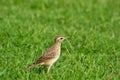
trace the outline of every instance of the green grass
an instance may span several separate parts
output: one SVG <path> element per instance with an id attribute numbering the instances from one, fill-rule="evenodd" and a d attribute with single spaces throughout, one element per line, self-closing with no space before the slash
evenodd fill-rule
<path id="1" fill-rule="evenodd" d="M 120 78 L 120 0 L 0 0 L 0 80 L 119 80 Z M 24 68 L 32 63 L 54 43 L 54 39 L 56 35 L 64 35 L 70 38 L 62 43 L 62 51 L 61 56 L 59 59 L 52 67 L 49 75 L 45 73 L 46 69 L 42 66 L 40 67 L 36 67 L 32 70 L 25 73 Z"/>

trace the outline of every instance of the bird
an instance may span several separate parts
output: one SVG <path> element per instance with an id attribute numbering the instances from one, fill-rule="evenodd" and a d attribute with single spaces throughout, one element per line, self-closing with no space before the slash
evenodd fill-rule
<path id="1" fill-rule="evenodd" d="M 47 71 L 47 73 L 49 73 L 51 66 L 59 59 L 61 51 L 61 43 L 67 38 L 64 36 L 56 36 L 54 43 L 44 54 L 40 57 L 31 65 L 26 68 L 27 71 L 34 67 L 34 66 L 38 66 L 45 65 L 43 66 L 47 65 L 48 66 Z"/>

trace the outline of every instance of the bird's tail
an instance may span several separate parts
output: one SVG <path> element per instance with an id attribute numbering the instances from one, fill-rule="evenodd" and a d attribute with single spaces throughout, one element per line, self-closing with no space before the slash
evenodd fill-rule
<path id="1" fill-rule="evenodd" d="M 31 65 L 25 68 L 25 71 L 27 71 L 34 67 L 36 65 L 34 64 Z"/>

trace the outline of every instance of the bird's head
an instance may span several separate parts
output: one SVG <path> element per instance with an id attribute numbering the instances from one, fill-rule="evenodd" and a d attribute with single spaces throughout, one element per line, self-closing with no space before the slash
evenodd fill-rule
<path id="1" fill-rule="evenodd" d="M 65 39 L 67 39 L 63 36 L 58 36 L 55 38 L 55 42 L 61 42 Z"/>

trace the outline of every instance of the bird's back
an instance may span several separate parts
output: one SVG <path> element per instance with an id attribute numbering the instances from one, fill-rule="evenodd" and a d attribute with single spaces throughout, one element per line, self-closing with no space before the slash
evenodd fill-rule
<path id="1" fill-rule="evenodd" d="M 41 64 L 42 63 L 44 65 L 49 65 L 53 63 L 59 58 L 60 54 L 60 49 L 61 47 L 59 43 L 56 43 L 46 51 L 34 64 Z"/>

